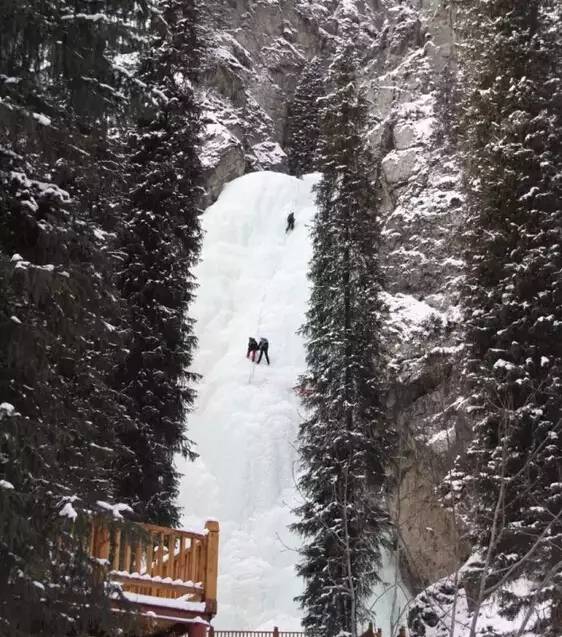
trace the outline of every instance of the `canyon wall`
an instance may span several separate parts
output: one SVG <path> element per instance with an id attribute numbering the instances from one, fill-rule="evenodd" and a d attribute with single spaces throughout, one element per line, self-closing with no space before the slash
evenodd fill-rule
<path id="1" fill-rule="evenodd" d="M 315 56 L 327 56 L 348 39 L 355 41 L 362 56 L 362 79 L 370 105 L 369 143 L 381 161 L 383 190 L 383 246 L 389 316 L 387 331 L 391 360 L 392 383 L 388 406 L 389 414 L 402 431 L 399 457 L 394 462 L 397 486 L 390 503 L 399 534 L 396 544 L 405 581 L 414 593 L 452 572 L 469 554 L 451 515 L 440 506 L 436 488 L 465 439 L 468 430 L 459 392 L 458 363 L 462 349 L 460 333 L 459 288 L 462 283 L 462 252 L 456 239 L 463 222 L 459 166 L 448 142 L 446 99 L 454 34 L 447 0 L 315 0 L 221 0 L 208 3 L 209 34 L 208 53 L 201 90 L 204 107 L 204 158 L 209 202 L 215 199 L 225 182 L 255 169 L 286 171 L 287 160 L 284 148 L 287 109 L 304 64 Z"/>

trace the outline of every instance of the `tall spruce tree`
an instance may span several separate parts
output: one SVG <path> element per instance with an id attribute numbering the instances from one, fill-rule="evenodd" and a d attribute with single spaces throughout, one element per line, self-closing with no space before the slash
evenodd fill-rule
<path id="1" fill-rule="evenodd" d="M 324 93 L 323 68 L 319 58 L 315 56 L 304 68 L 295 90 L 294 97 L 288 108 L 287 125 L 287 146 L 289 169 L 289 173 L 298 177 L 308 172 L 313 172 L 317 168 L 318 147 L 320 131 L 320 109 L 319 100 Z"/>
<path id="2" fill-rule="evenodd" d="M 310 304 L 303 330 L 306 339 L 307 372 L 303 380 L 309 390 L 304 400 L 310 416 L 300 427 L 298 442 L 302 468 L 298 486 L 305 502 L 295 510 L 301 520 L 293 526 L 305 539 L 297 572 L 305 579 L 304 593 L 298 599 L 304 610 L 303 623 L 306 629 L 332 637 L 341 633 L 357 635 L 357 623 L 367 617 L 365 602 L 379 576 L 381 543 L 388 528 L 388 518 L 384 507 L 385 459 L 392 444 L 392 436 L 384 417 L 383 397 L 384 359 L 380 339 L 383 305 L 380 299 L 381 279 L 378 250 L 380 234 L 376 195 L 377 165 L 365 146 L 366 104 L 358 84 L 352 49 L 345 49 L 335 59 L 330 69 L 329 79 L 332 92 L 323 100 L 319 158 L 323 177 L 317 189 L 318 210 L 313 227 L 313 255 L 310 274 L 312 289 Z"/>
<path id="3" fill-rule="evenodd" d="M 187 372 L 195 342 L 192 323 L 186 314 L 196 286 L 190 271 L 198 257 L 201 238 L 198 207 L 200 168 L 196 150 L 199 114 L 192 83 L 196 78 L 199 64 L 198 13 L 194 0 L 164 0 L 160 5 L 160 30 L 141 66 L 140 79 L 152 89 L 152 100 L 146 103 L 129 145 L 131 159 L 128 168 L 128 179 L 132 185 L 126 207 L 126 222 L 120 239 L 123 267 L 119 277 L 119 285 L 128 306 L 124 324 L 128 330 L 127 356 L 115 375 L 116 388 L 127 397 L 127 416 L 121 439 L 127 450 L 118 460 L 118 496 L 131 504 L 145 519 L 163 524 L 174 524 L 180 521 L 176 501 L 179 479 L 173 463 L 175 453 L 193 456 L 185 427 L 186 412 L 194 397 L 193 384 L 197 376 Z"/>
<path id="4" fill-rule="evenodd" d="M 0 395 L 2 427 L 0 451 L 0 635 L 87 635 L 98 629 L 110 633 L 112 622 L 101 581 L 95 577 L 84 546 L 89 529 L 87 517 L 98 499 L 111 498 L 115 493 L 113 468 L 122 400 L 106 381 L 122 343 L 113 326 L 121 311 L 110 282 L 112 267 L 107 236 L 102 225 L 111 218 L 108 194 L 120 180 L 110 140 L 111 128 L 121 120 L 128 103 L 122 81 L 113 64 L 116 55 L 139 47 L 145 4 L 128 0 L 40 2 L 7 0 L 0 5 L 0 361 Z"/>
<path id="5" fill-rule="evenodd" d="M 551 613 L 529 619 L 527 628 L 540 635 L 559 636 L 562 623 L 562 341 L 562 53 L 562 25 L 560 4 L 554 0 L 465 0 L 460 9 L 465 31 L 461 60 L 465 86 L 461 132 L 465 165 L 468 205 L 466 314 L 465 318 L 468 349 L 467 379 L 478 418 L 470 448 L 454 477 L 464 483 L 460 504 L 468 508 L 476 551 L 469 576 L 480 583 L 470 587 L 481 598 L 497 590 L 503 595 L 504 611 L 511 616 L 548 603 Z M 523 595 L 510 592 L 509 584 L 522 576 L 531 581 L 530 591 Z"/>

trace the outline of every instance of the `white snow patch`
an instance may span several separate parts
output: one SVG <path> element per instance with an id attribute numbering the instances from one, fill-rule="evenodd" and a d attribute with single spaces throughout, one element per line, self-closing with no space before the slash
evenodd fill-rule
<path id="1" fill-rule="evenodd" d="M 454 425 L 445 430 L 440 431 L 431 436 L 427 442 L 427 444 L 434 452 L 439 454 L 447 452 L 455 442 L 456 438 L 456 431 Z"/>
<path id="2" fill-rule="evenodd" d="M 464 588 L 459 588 L 455 611 L 453 615 L 453 594 L 443 594 L 441 587 L 445 584 L 445 590 L 454 588 L 452 578 L 444 578 L 427 589 L 431 596 L 428 600 L 424 591 L 417 599 L 426 598 L 425 608 L 433 615 L 438 622 L 434 625 L 424 624 L 425 631 L 425 637 L 449 637 L 452 623 L 454 623 L 454 637 L 472 637 L 471 626 L 473 614 L 468 607 L 467 596 Z M 499 637 L 512 637 L 516 634 L 520 637 L 540 637 L 537 633 L 529 628 L 540 618 L 545 616 L 548 611 L 548 603 L 537 603 L 530 621 L 527 624 L 527 629 L 522 629 L 525 613 L 525 608 L 515 617 L 511 619 L 499 614 L 503 607 L 498 595 L 492 595 L 481 604 L 475 632 L 476 637 L 485 637 L 492 635 Z M 511 593 L 517 596 L 527 596 L 533 589 L 532 582 L 523 578 L 516 581 L 508 587 Z M 472 568 L 469 560 L 460 571 Z"/>
<path id="3" fill-rule="evenodd" d="M 185 581 L 180 579 L 173 579 L 170 577 L 152 576 L 146 573 L 123 571 L 114 570 L 110 572 L 110 576 L 115 576 L 127 579 L 140 579 L 147 582 L 172 584 L 180 586 L 188 586 L 199 589 L 204 588 L 201 582 L 194 583 L 192 580 Z M 167 556 L 163 557 L 166 561 Z"/>
<path id="4" fill-rule="evenodd" d="M 60 511 L 58 515 L 62 517 L 66 517 L 74 521 L 75 521 L 78 515 L 76 511 L 71 502 L 67 502 Z"/>
<path id="5" fill-rule="evenodd" d="M 33 113 L 33 118 L 40 124 L 44 126 L 50 126 L 51 124 L 51 119 L 43 114 L 39 113 Z"/>
<path id="6" fill-rule="evenodd" d="M 1 489 L 10 490 L 14 490 L 14 485 L 8 481 L 4 480 L 0 480 L 0 487 Z"/>
<path id="7" fill-rule="evenodd" d="M 494 363 L 493 368 L 496 369 L 505 369 L 509 371 L 515 368 L 515 365 L 512 363 L 503 359 L 499 359 Z"/>
<path id="8" fill-rule="evenodd" d="M 3 402 L 1 403 L 0 404 L 0 416 L 10 416 L 14 415 L 15 411 L 15 407 L 11 404 L 7 402 Z"/>
<path id="9" fill-rule="evenodd" d="M 252 146 L 252 152 L 255 156 L 257 165 L 261 166 L 265 169 L 269 166 L 279 166 L 287 160 L 287 156 L 279 144 L 274 142 L 263 142 Z"/>
<path id="10" fill-rule="evenodd" d="M 193 612 L 206 612 L 205 602 L 199 602 L 187 601 L 181 598 L 176 599 L 157 597 L 146 595 L 127 592 L 123 592 L 122 595 L 129 601 L 139 604 L 164 607 L 170 609 L 175 609 Z M 207 624 L 207 621 L 199 617 L 192 620 L 201 623 Z"/>
<path id="11" fill-rule="evenodd" d="M 112 514 L 115 519 L 121 519 L 124 517 L 120 514 L 123 512 L 133 512 L 133 509 L 128 505 L 124 503 L 111 504 L 103 501 L 96 501 L 97 506 L 112 513 Z"/>
<path id="12" fill-rule="evenodd" d="M 433 320 L 443 322 L 447 320 L 446 314 L 435 309 L 425 302 L 417 299 L 410 295 L 399 293 L 392 295 L 388 293 L 383 293 L 383 300 L 388 307 L 390 316 L 389 321 L 391 329 L 397 330 L 402 333 L 404 339 L 410 335 L 424 331 L 424 326 L 428 321 Z"/>

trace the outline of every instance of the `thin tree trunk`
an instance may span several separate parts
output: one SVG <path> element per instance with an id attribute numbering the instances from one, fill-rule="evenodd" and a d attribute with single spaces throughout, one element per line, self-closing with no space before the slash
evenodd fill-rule
<path id="1" fill-rule="evenodd" d="M 357 623 L 356 619 L 357 609 L 357 604 L 355 592 L 351 554 L 351 547 L 348 523 L 348 515 L 347 510 L 348 502 L 347 498 L 349 470 L 349 462 L 345 469 L 344 492 L 342 520 L 343 518 L 344 536 L 346 559 L 346 566 L 350 597 L 350 629 L 352 637 L 357 637 Z"/>
<path id="2" fill-rule="evenodd" d="M 348 205 L 345 212 L 344 240 L 345 244 L 343 258 L 343 277 L 342 281 L 344 297 L 344 309 L 345 361 L 344 384 L 345 417 L 346 429 L 349 435 L 353 430 L 353 380 L 351 372 L 351 365 L 353 357 L 353 347 L 351 330 L 352 324 L 351 260 L 350 255 L 351 213 Z M 352 637 L 357 637 L 357 604 L 354 580 L 351 539 L 348 518 L 348 504 L 353 504 L 353 499 L 350 495 L 349 473 L 350 461 L 348 456 L 344 472 L 343 519 L 347 574 L 350 594 L 350 629 Z"/>
<path id="3" fill-rule="evenodd" d="M 485 564 L 480 581 L 477 603 L 474 609 L 470 628 L 469 637 L 476 637 L 476 632 L 480 609 L 483 601 L 486 588 L 486 582 L 498 533 L 498 524 L 500 513 L 504 503 L 505 491 L 505 476 L 506 454 L 505 433 L 504 431 L 503 440 L 502 459 L 501 484 L 494 512 L 490 538 L 487 549 Z"/>

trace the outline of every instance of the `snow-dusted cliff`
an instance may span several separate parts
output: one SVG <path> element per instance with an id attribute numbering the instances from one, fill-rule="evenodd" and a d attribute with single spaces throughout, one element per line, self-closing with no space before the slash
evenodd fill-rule
<path id="1" fill-rule="evenodd" d="M 223 184 L 251 169 L 285 169 L 286 159 L 283 147 L 288 103 L 305 62 L 316 55 L 328 53 L 350 37 L 359 43 L 363 58 L 363 79 L 371 107 L 370 143 L 382 161 L 384 189 L 384 250 L 391 321 L 388 327 L 392 343 L 394 382 L 389 409 L 406 433 L 400 489 L 394 508 L 404 541 L 401 554 L 404 571 L 415 590 L 449 573 L 465 556 L 451 521 L 436 501 L 433 487 L 442 475 L 455 448 L 454 441 L 462 436 L 462 418 L 456 414 L 454 369 L 459 350 L 456 338 L 458 316 L 457 297 L 463 259 L 454 245 L 455 230 L 459 227 L 462 197 L 458 191 L 459 169 L 454 157 L 447 153 L 438 123 L 443 74 L 451 51 L 453 35 L 449 10 L 443 0 L 240 0 L 208 3 L 212 28 L 204 89 L 205 109 L 205 164 L 211 201 L 216 197 Z"/>
<path id="2" fill-rule="evenodd" d="M 282 147 L 285 135 L 287 107 L 304 64 L 316 55 L 333 50 L 352 28 L 356 40 L 365 51 L 375 51 L 385 20 L 382 4 L 377 0 L 231 0 L 212 0 L 205 5 L 210 26 L 207 62 L 203 78 L 205 119 L 204 124 L 204 160 L 210 201 L 217 197 L 223 183 L 252 169 L 285 169 L 286 157 Z"/>

